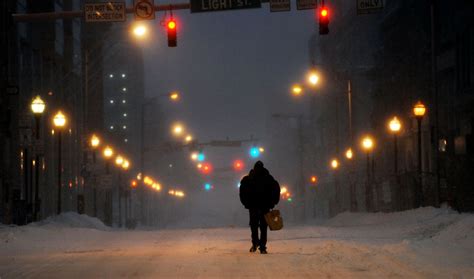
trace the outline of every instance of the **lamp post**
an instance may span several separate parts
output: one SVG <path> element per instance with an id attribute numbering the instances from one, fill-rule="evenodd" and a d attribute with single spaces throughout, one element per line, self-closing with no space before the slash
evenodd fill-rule
<path id="1" fill-rule="evenodd" d="M 62 198 L 61 191 L 62 185 L 61 181 L 62 171 L 62 158 L 61 133 L 65 126 L 67 122 L 66 116 L 60 111 L 58 111 L 55 115 L 53 119 L 53 123 L 55 128 L 57 129 L 58 149 L 58 154 L 57 177 L 57 185 L 58 189 L 57 194 L 57 215 L 61 214 L 61 206 L 62 206 L 61 202 Z"/>
<path id="2" fill-rule="evenodd" d="M 132 210 L 130 209 L 129 211 L 129 205 L 131 208 L 131 192 L 127 187 L 125 198 L 125 225 L 127 228 L 130 221 L 129 220 L 129 212 Z M 124 159 L 122 165 L 121 163 L 121 167 L 125 172 L 129 170 L 130 165 L 129 161 L 126 159 Z"/>
<path id="3" fill-rule="evenodd" d="M 373 210 L 372 203 L 372 197 L 373 195 L 372 190 L 372 186 L 370 166 L 370 153 L 372 150 L 374 146 L 374 142 L 372 138 L 369 136 L 367 136 L 363 138 L 362 143 L 362 147 L 365 151 L 366 152 L 367 164 L 367 168 L 366 172 L 367 176 L 366 189 L 366 196 L 365 194 L 366 202 L 366 208 L 369 212 Z"/>
<path id="4" fill-rule="evenodd" d="M 118 155 L 117 156 L 115 160 L 115 164 L 119 167 L 118 172 L 118 196 L 118 213 L 119 211 L 118 218 L 118 224 L 119 228 L 122 227 L 122 219 L 121 200 L 122 192 L 121 194 L 122 189 L 121 184 L 121 172 L 120 168 L 122 165 L 124 161 L 124 159 L 122 156 Z"/>
<path id="5" fill-rule="evenodd" d="M 100 139 L 97 135 L 93 134 L 90 139 L 90 145 L 92 149 L 92 161 L 95 168 L 96 160 L 96 151 L 100 144 Z M 93 190 L 93 216 L 97 218 L 97 184 L 95 180 L 95 169 L 93 168 L 94 183 Z"/>
<path id="6" fill-rule="evenodd" d="M 389 129 L 393 135 L 394 141 L 394 172 L 396 181 L 397 193 L 397 197 L 398 209 L 401 210 L 401 191 L 400 187 L 401 187 L 399 179 L 398 170 L 398 151 L 397 136 L 401 129 L 401 123 L 395 115 L 391 120 L 390 120 L 388 125 Z"/>
<path id="7" fill-rule="evenodd" d="M 40 96 L 36 96 L 36 98 L 32 101 L 31 105 L 31 109 L 34 115 L 35 121 L 35 135 L 37 143 L 39 145 L 40 133 L 40 122 L 46 106 L 44 101 L 42 100 Z M 35 192 L 34 203 L 33 216 L 35 222 L 38 218 L 38 213 L 40 209 L 39 198 L 39 177 L 40 159 L 40 155 L 37 149 L 36 152 L 34 168 L 35 166 Z"/>
<path id="8" fill-rule="evenodd" d="M 419 207 L 423 205 L 423 190 L 422 167 L 422 139 L 421 126 L 423 118 L 426 112 L 426 108 L 423 103 L 420 102 L 422 101 L 418 101 L 413 108 L 413 113 L 417 121 L 418 126 L 418 130 L 417 134 L 418 134 L 417 140 L 418 144 L 418 163 L 417 167 L 418 175 L 418 186 L 416 203 L 416 207 Z"/>
<path id="9" fill-rule="evenodd" d="M 110 146 L 106 146 L 103 151 L 103 154 L 106 160 L 106 174 L 109 174 L 110 172 L 109 159 L 113 156 L 114 152 L 112 148 Z"/>

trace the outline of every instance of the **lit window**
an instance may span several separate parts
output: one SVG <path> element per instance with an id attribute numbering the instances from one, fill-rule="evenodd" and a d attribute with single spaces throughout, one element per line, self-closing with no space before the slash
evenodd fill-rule
<path id="1" fill-rule="evenodd" d="M 122 100 L 122 103 L 125 104 L 126 102 L 126 100 Z"/>
<path id="2" fill-rule="evenodd" d="M 125 124 L 123 127 L 124 131 L 127 127 Z"/>
<path id="3" fill-rule="evenodd" d="M 110 104 L 114 104 L 114 100 L 110 100 Z"/>
<path id="4" fill-rule="evenodd" d="M 123 117 L 127 117 L 127 113 L 125 113 L 124 112 Z"/>
<path id="5" fill-rule="evenodd" d="M 124 91 L 127 91 L 127 88 L 123 87 L 122 90 L 122 91 L 126 92 Z"/>
<path id="6" fill-rule="evenodd" d="M 112 124 L 110 127 L 110 130 L 113 130 L 114 128 L 114 126 Z"/>
<path id="7" fill-rule="evenodd" d="M 109 78 L 113 78 L 114 76 L 115 75 L 111 74 L 110 73 Z"/>
<path id="8" fill-rule="evenodd" d="M 125 78 L 126 76 L 127 75 L 123 73 L 122 76 L 122 78 Z"/>
<path id="9" fill-rule="evenodd" d="M 124 142 L 126 142 L 127 144 L 128 140 L 127 137 L 126 139 L 125 137 Z"/>

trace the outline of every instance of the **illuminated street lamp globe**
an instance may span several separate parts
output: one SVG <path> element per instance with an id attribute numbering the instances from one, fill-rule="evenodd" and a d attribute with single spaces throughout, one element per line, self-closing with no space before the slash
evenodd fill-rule
<path id="1" fill-rule="evenodd" d="M 147 35 L 148 31 L 148 30 L 146 26 L 142 24 L 138 24 L 133 27 L 133 34 L 138 38 L 143 38 Z"/>
<path id="2" fill-rule="evenodd" d="M 420 119 L 423 118 L 426 112 L 426 108 L 424 104 L 420 101 L 418 101 L 416 105 L 413 108 L 413 112 L 416 118 Z"/>
<path id="3" fill-rule="evenodd" d="M 108 159 L 112 157 L 114 153 L 113 149 L 109 146 L 106 146 L 103 151 L 103 154 L 106 159 Z"/>
<path id="4" fill-rule="evenodd" d="M 339 163 L 337 159 L 333 159 L 331 162 L 331 166 L 333 169 L 337 169 L 339 167 Z"/>
<path id="5" fill-rule="evenodd" d="M 124 158 L 120 155 L 118 155 L 115 160 L 115 164 L 119 166 L 123 164 L 124 160 Z"/>
<path id="6" fill-rule="evenodd" d="M 368 152 L 369 152 L 373 149 L 374 145 L 374 141 L 373 140 L 370 136 L 367 136 L 363 138 L 362 143 L 362 148 Z"/>
<path id="7" fill-rule="evenodd" d="M 178 101 L 180 97 L 179 92 L 175 91 L 173 93 L 172 91 L 169 95 L 169 98 L 173 101 Z"/>
<path id="8" fill-rule="evenodd" d="M 319 81 L 319 77 L 317 73 L 313 71 L 309 73 L 308 78 L 308 82 L 313 86 L 317 85 L 318 81 Z"/>
<path id="9" fill-rule="evenodd" d="M 96 148 L 100 145 L 100 141 L 99 137 L 94 134 L 91 137 L 90 141 L 90 145 L 94 148 Z"/>
<path id="10" fill-rule="evenodd" d="M 173 126 L 172 130 L 174 135 L 179 136 L 183 134 L 184 130 L 183 126 L 179 124 L 177 124 Z"/>
<path id="11" fill-rule="evenodd" d="M 128 170 L 130 166 L 130 162 L 128 160 L 124 159 L 123 163 L 121 164 L 123 165 L 121 165 L 124 170 Z"/>
<path id="12" fill-rule="evenodd" d="M 193 139 L 194 138 L 190 135 L 187 135 L 185 139 L 186 144 L 187 143 L 190 143 Z"/>
<path id="13" fill-rule="evenodd" d="M 300 96 L 303 92 L 303 90 L 301 86 L 297 84 L 295 84 L 294 86 L 293 84 L 292 90 L 292 94 L 295 96 Z"/>
<path id="14" fill-rule="evenodd" d="M 54 117 L 53 119 L 53 123 L 55 127 L 59 128 L 63 128 L 66 124 L 67 121 L 65 115 L 60 111 L 58 111 Z"/>
<path id="15" fill-rule="evenodd" d="M 398 133 L 400 131 L 401 127 L 401 123 L 395 115 L 389 122 L 389 126 L 388 124 L 390 131 L 392 131 L 394 133 Z"/>
<path id="16" fill-rule="evenodd" d="M 349 158 L 349 160 L 353 158 L 353 152 L 351 148 L 348 148 L 346 151 L 345 155 L 348 160 Z"/>
<path id="17" fill-rule="evenodd" d="M 36 115 L 39 115 L 43 113 L 45 109 L 45 103 L 41 98 L 40 96 L 36 96 L 34 100 L 33 100 L 31 104 L 31 108 L 32 112 Z"/>

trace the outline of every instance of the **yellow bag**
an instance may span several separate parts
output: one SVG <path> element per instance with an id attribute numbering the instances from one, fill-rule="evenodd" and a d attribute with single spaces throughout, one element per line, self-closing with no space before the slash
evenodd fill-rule
<path id="1" fill-rule="evenodd" d="M 271 231 L 280 230 L 283 228 L 283 220 L 280 214 L 280 211 L 278 210 L 272 210 L 270 211 L 264 215 L 266 221 Z"/>

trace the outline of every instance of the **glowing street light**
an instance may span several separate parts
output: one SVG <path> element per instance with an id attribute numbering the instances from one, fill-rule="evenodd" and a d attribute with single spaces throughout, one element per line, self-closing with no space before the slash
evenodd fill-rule
<path id="1" fill-rule="evenodd" d="M 190 157 L 191 157 L 191 160 L 196 161 L 198 160 L 198 153 L 197 152 L 193 152 Z"/>
<path id="2" fill-rule="evenodd" d="M 110 159 L 113 155 L 114 153 L 113 149 L 109 146 L 106 146 L 103 151 L 103 154 L 106 159 Z"/>
<path id="3" fill-rule="evenodd" d="M 124 160 L 124 158 L 120 155 L 118 155 L 115 160 L 115 164 L 118 166 L 121 166 L 123 164 Z"/>
<path id="4" fill-rule="evenodd" d="M 295 96 L 300 96 L 303 92 L 303 90 L 301 86 L 297 84 L 295 84 L 294 86 L 293 84 L 292 90 L 292 94 Z"/>
<path id="5" fill-rule="evenodd" d="M 123 168 L 121 169 L 128 170 L 130 166 L 130 162 L 126 159 L 125 158 L 121 166 Z"/>
<path id="6" fill-rule="evenodd" d="M 175 124 L 172 129 L 174 135 L 178 136 L 182 135 L 184 131 L 184 127 L 180 124 Z"/>
<path id="7" fill-rule="evenodd" d="M 63 128 L 66 124 L 67 120 L 65 116 L 62 112 L 63 111 L 58 111 L 54 117 L 53 119 L 53 123 L 56 128 Z"/>
<path id="8" fill-rule="evenodd" d="M 174 101 L 178 101 L 180 99 L 180 95 L 179 92 L 175 91 L 173 93 L 172 91 L 169 95 L 170 100 Z"/>
<path id="9" fill-rule="evenodd" d="M 36 96 L 34 100 L 33 100 L 31 104 L 31 108 L 32 112 L 36 115 L 38 114 L 41 115 L 44 111 L 46 106 L 44 101 L 42 100 L 40 96 Z"/>
<path id="10" fill-rule="evenodd" d="M 147 35 L 148 31 L 148 27 L 143 24 L 138 24 L 133 27 L 133 33 L 135 36 L 136 37 L 140 39 L 144 38 Z"/>
<path id="11" fill-rule="evenodd" d="M 310 181 L 312 184 L 316 184 L 318 179 L 317 180 L 317 176 L 314 175 L 310 177 Z"/>
<path id="12" fill-rule="evenodd" d="M 372 195 L 373 197 L 372 190 L 372 184 L 370 166 L 370 153 L 374 147 L 374 140 L 369 136 L 365 136 L 362 140 L 362 147 L 366 152 L 367 163 L 366 167 L 367 179 L 365 197 L 366 204 L 366 208 L 369 212 L 373 210 Z"/>
<path id="13" fill-rule="evenodd" d="M 190 135 L 187 135 L 185 138 L 185 142 L 188 143 L 190 143 L 193 139 L 194 138 Z"/>
<path id="14" fill-rule="evenodd" d="M 339 167 L 339 163 L 337 159 L 333 159 L 331 162 L 331 166 L 333 169 L 337 169 Z"/>
<path id="15" fill-rule="evenodd" d="M 317 84 L 319 80 L 319 76 L 315 71 L 311 71 L 308 76 L 308 82 L 313 86 L 317 85 Z"/>
<path id="16" fill-rule="evenodd" d="M 369 136 L 367 136 L 363 138 L 362 143 L 362 147 L 366 152 L 370 152 L 373 148 L 374 147 L 374 143 L 373 139 Z"/>
<path id="17" fill-rule="evenodd" d="M 40 140 L 40 126 L 41 118 L 44 112 L 46 106 L 44 101 L 42 100 L 40 96 L 36 96 L 33 100 L 31 104 L 31 111 L 33 112 L 35 120 L 35 134 L 36 140 Z M 35 205 L 39 205 L 39 179 L 35 179 L 35 199 L 34 197 L 35 206 L 33 209 L 33 213 L 34 221 L 37 221 L 39 207 Z M 40 157 L 39 153 L 37 153 L 34 161 L 35 175 L 37 178 L 39 175 L 39 167 Z"/>
<path id="18" fill-rule="evenodd" d="M 90 146 L 95 149 L 100 145 L 100 139 L 97 135 L 93 134 L 90 139 Z"/>
<path id="19" fill-rule="evenodd" d="M 353 152 L 351 148 L 348 148 L 346 151 L 345 155 L 347 159 L 351 160 L 353 157 Z"/>
<path id="20" fill-rule="evenodd" d="M 391 132 L 393 132 L 395 134 L 399 132 L 401 128 L 401 123 L 395 115 L 389 122 L 389 125 L 388 125 Z"/>

